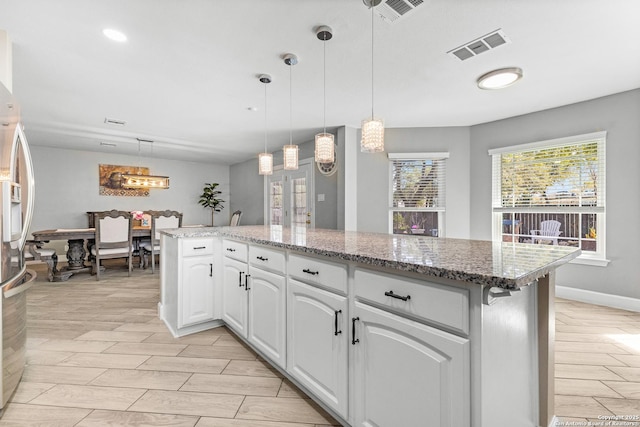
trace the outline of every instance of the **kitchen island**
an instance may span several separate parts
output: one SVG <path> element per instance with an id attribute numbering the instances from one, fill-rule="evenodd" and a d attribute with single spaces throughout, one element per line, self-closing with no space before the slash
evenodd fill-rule
<path id="1" fill-rule="evenodd" d="M 161 291 L 159 314 L 175 337 L 225 325 L 345 425 L 482 427 L 549 426 L 553 421 L 554 270 L 579 255 L 579 250 L 567 247 L 384 234 L 255 226 L 163 230 L 162 238 Z"/>

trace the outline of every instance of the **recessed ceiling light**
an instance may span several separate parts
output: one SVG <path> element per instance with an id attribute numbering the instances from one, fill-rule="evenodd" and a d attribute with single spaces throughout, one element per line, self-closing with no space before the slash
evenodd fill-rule
<path id="1" fill-rule="evenodd" d="M 477 80 L 477 84 L 479 88 L 488 90 L 505 88 L 515 83 L 523 77 L 523 72 L 521 68 L 514 67 L 505 68 L 491 71 L 481 76 Z"/>
<path id="2" fill-rule="evenodd" d="M 117 30 L 109 28 L 107 28 L 103 30 L 103 34 L 108 38 L 111 40 L 118 42 L 123 42 L 127 41 L 127 36 L 123 33 Z"/>

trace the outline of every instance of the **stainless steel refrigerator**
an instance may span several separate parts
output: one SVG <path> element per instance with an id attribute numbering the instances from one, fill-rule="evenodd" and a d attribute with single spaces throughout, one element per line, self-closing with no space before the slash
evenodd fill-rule
<path id="1" fill-rule="evenodd" d="M 20 121 L 19 107 L 4 86 L 0 85 L 0 242 L 1 335 L 2 354 L 1 365 L 0 410 L 4 407 L 18 385 L 25 366 L 26 344 L 26 291 L 33 283 L 36 276 L 34 272 L 26 269 L 23 253 L 30 228 L 34 202 L 34 189 L 33 168 L 29 150 Z"/>

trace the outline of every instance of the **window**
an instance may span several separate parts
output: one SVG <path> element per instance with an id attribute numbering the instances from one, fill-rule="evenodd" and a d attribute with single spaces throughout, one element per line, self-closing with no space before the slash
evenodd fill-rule
<path id="1" fill-rule="evenodd" d="M 605 149 L 606 131 L 590 134 L 504 148 L 490 151 L 493 159 L 493 235 L 495 240 L 580 247 L 584 253 L 580 258 L 605 261 Z"/>
<path id="2" fill-rule="evenodd" d="M 390 226 L 393 234 L 415 234 L 432 236 L 436 237 L 443 236 L 445 207 L 445 177 L 447 153 L 409 153 L 405 154 L 389 153 L 390 165 L 390 192 L 391 196 L 390 209 Z"/>

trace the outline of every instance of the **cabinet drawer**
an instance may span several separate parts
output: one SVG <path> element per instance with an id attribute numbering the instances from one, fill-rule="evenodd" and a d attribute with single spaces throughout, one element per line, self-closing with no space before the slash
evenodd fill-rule
<path id="1" fill-rule="evenodd" d="M 251 245 L 249 248 L 249 261 L 250 265 L 266 270 L 285 275 L 285 256 L 283 252 L 277 250 L 264 247 Z"/>
<path id="2" fill-rule="evenodd" d="M 437 324 L 465 334 L 469 334 L 469 296 L 467 290 L 414 279 L 388 275 L 380 272 L 361 269 L 355 269 L 355 292 L 356 298 L 373 302 L 399 314 L 403 314 Z"/>
<path id="3" fill-rule="evenodd" d="M 246 262 L 247 260 L 247 244 L 229 240 L 224 239 L 223 242 L 223 254 L 227 257 L 239 260 L 239 261 Z"/>
<path id="4" fill-rule="evenodd" d="M 339 292 L 345 294 L 347 293 L 347 265 L 323 261 L 313 258 L 291 254 L 289 257 L 288 272 L 291 277 L 297 278 L 308 283 L 319 285 Z"/>
<path id="5" fill-rule="evenodd" d="M 213 254 L 213 239 L 209 238 L 187 238 L 182 240 L 182 251 L 184 257 L 205 255 L 209 255 Z"/>

